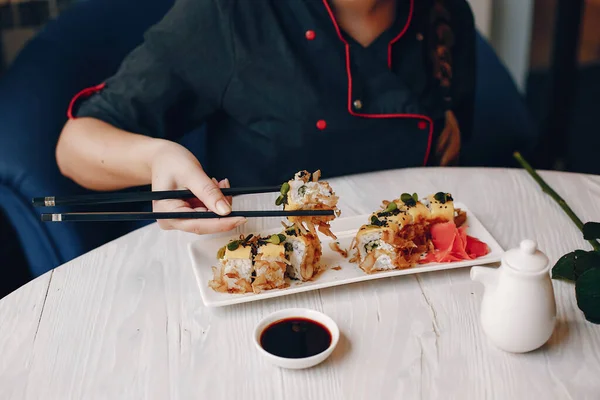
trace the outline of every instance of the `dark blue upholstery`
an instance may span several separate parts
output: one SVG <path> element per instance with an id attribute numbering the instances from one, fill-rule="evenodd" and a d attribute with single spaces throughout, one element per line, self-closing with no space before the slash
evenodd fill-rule
<path id="1" fill-rule="evenodd" d="M 44 28 L 24 49 L 0 82 L 0 206 L 11 221 L 22 244 L 32 273 L 38 275 L 133 229 L 137 225 L 112 223 L 106 224 L 52 224 L 39 222 L 39 210 L 31 207 L 31 198 L 40 195 L 62 193 L 84 193 L 83 189 L 61 175 L 56 165 L 54 150 L 59 133 L 66 120 L 66 110 L 73 95 L 85 87 L 101 82 L 114 72 L 125 55 L 142 40 L 143 31 L 162 17 L 174 0 L 160 0 L 146 1 L 143 5 L 133 0 L 90 0 L 78 3 Z"/>
<path id="2" fill-rule="evenodd" d="M 38 36 L 27 45 L 0 82 L 0 205 L 10 220 L 24 249 L 32 273 L 37 276 L 98 246 L 137 228 L 139 224 L 117 223 L 64 223 L 58 224 L 42 223 L 38 217 L 41 210 L 31 207 L 31 197 L 52 194 L 74 194 L 86 192 L 60 174 L 56 165 L 54 150 L 59 133 L 66 120 L 66 110 L 73 95 L 82 89 L 99 83 L 115 72 L 124 56 L 141 42 L 144 30 L 160 19 L 172 4 L 174 0 L 147 0 L 142 3 L 136 0 L 87 0 L 77 4 L 48 25 Z M 464 164 L 498 166 L 511 164 L 511 150 L 533 143 L 535 132 L 522 100 L 508 74 L 491 49 L 482 39 L 478 37 L 478 86 L 474 140 L 465 147 Z M 202 161 L 201 132 L 195 132 L 185 137 L 184 142 Z"/>
<path id="3" fill-rule="evenodd" d="M 512 78 L 491 47 L 482 37 L 478 35 L 476 48 L 477 54 L 477 76 L 474 123 L 474 134 L 472 140 L 464 145 L 461 154 L 461 164 L 467 166 L 486 166 L 493 167 L 514 166 L 512 153 L 517 149 L 529 158 L 537 141 L 538 131 L 525 103 Z"/>

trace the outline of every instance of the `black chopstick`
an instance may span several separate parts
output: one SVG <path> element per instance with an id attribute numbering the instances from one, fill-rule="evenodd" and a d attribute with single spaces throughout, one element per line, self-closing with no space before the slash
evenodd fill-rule
<path id="1" fill-rule="evenodd" d="M 32 204 L 37 207 L 71 206 L 80 205 L 90 205 L 120 203 L 143 202 L 148 201 L 170 199 L 187 199 L 197 197 L 189 190 L 170 190 L 166 191 L 152 191 L 136 192 L 114 193 L 98 193 L 86 195 L 38 197 L 32 199 Z M 227 196 L 276 192 L 280 191 L 281 186 L 265 186 L 263 187 L 257 187 L 225 188 L 221 189 L 222 193 Z"/>
<path id="2" fill-rule="evenodd" d="M 279 217 L 302 216 L 334 216 L 335 210 L 294 210 L 290 211 L 276 210 L 270 210 L 268 211 L 234 211 L 224 217 L 212 212 L 204 212 L 200 211 L 192 212 L 109 212 L 87 213 L 65 213 L 41 214 L 41 220 L 45 222 L 79 222 L 83 221 L 92 222 L 125 221 L 153 220 L 162 219 L 204 219 L 234 217 L 245 217 L 249 218 L 258 217 Z"/>

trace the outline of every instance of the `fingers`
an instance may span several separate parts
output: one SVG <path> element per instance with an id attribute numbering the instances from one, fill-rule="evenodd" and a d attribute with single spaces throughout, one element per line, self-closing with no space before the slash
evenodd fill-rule
<path id="1" fill-rule="evenodd" d="M 230 204 L 220 190 L 218 182 L 208 177 L 200 167 L 190 172 L 190 176 L 187 177 L 187 188 L 210 210 L 220 215 L 225 216 L 231 212 L 231 206 Z"/>
<path id="2" fill-rule="evenodd" d="M 171 219 L 159 220 L 157 221 L 160 228 L 164 230 L 179 230 L 200 235 L 205 234 L 209 234 L 230 231 L 237 227 L 246 223 L 248 219 L 241 217 L 237 217 L 233 218 L 205 219 L 181 219 L 183 220 Z M 199 209 L 198 212 L 202 212 Z"/>
<path id="3" fill-rule="evenodd" d="M 194 198 L 186 199 L 187 203 L 189 204 L 190 208 L 197 209 L 201 208 L 204 211 L 208 211 L 203 202 L 199 199 L 195 197 Z M 230 186 L 229 181 L 226 179 L 219 181 L 221 182 L 217 181 L 214 177 L 212 180 L 219 188 L 229 188 Z M 230 196 L 226 196 L 225 198 L 228 202 L 231 206 L 232 204 L 232 197 Z"/>
<path id="4" fill-rule="evenodd" d="M 153 212 L 166 212 L 189 211 L 193 211 L 188 208 L 186 202 L 182 200 L 176 199 L 167 199 L 165 200 L 156 200 L 152 202 L 153 206 Z M 172 221 L 165 219 L 158 219 L 157 222 L 160 228 L 166 230 L 173 229 L 171 225 Z"/>
<path id="5" fill-rule="evenodd" d="M 220 188 L 230 188 L 230 183 L 228 179 L 226 179 L 228 178 L 224 179 L 217 183 Z M 232 198 L 231 196 L 227 196 L 226 198 L 230 205 L 232 205 Z"/>
<path id="6" fill-rule="evenodd" d="M 205 206 L 202 201 L 196 198 L 189 198 L 191 199 L 186 199 L 186 200 L 189 205 L 189 207 L 195 209 L 201 207 L 205 208 L 206 212 L 207 210 Z"/>
<path id="7" fill-rule="evenodd" d="M 247 219 L 243 217 L 231 217 L 229 218 L 199 219 L 160 219 L 157 221 L 160 228 L 164 230 L 180 230 L 192 233 L 201 234 L 206 234 L 230 231 L 236 227 L 246 223 Z M 206 207 L 201 207 L 191 208 L 181 201 L 177 204 L 167 201 L 156 202 L 154 211 L 158 212 L 162 211 L 167 212 L 204 212 L 208 211 Z"/>
<path id="8" fill-rule="evenodd" d="M 213 177 L 212 180 L 218 187 L 222 189 L 225 188 L 230 188 L 230 183 L 228 179 L 227 178 L 220 181 Z M 225 197 L 229 204 L 232 205 L 232 196 L 227 196 Z"/>
<path id="9" fill-rule="evenodd" d="M 230 231 L 237 227 L 246 223 L 247 219 L 243 217 L 237 217 L 233 218 L 203 219 L 172 220 L 171 227 L 174 229 L 180 230 L 200 235 Z"/>
<path id="10" fill-rule="evenodd" d="M 195 199 L 189 199 L 188 201 L 176 200 L 166 200 L 154 202 L 155 211 L 192 211 L 201 212 L 214 211 L 223 216 L 223 210 L 219 210 L 220 202 L 224 202 L 228 210 L 227 215 L 231 210 L 231 197 L 225 197 L 219 189 L 231 187 L 228 179 L 218 181 L 214 178 L 210 179 L 201 169 L 199 174 L 195 171 L 193 176 L 187 178 L 193 183 L 187 187 L 198 197 Z M 234 218 L 196 219 L 180 219 L 158 220 L 158 225 L 165 230 L 178 230 L 198 234 L 209 234 L 230 231 L 247 222 L 247 219 L 243 217 L 236 217 Z"/>

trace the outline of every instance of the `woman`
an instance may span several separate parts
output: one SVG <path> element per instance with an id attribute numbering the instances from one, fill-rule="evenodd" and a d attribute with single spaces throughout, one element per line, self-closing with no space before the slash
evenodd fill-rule
<path id="1" fill-rule="evenodd" d="M 208 176 L 228 177 L 234 186 L 271 185 L 288 180 L 296 171 L 321 169 L 325 177 L 393 168 L 457 163 L 461 142 L 470 136 L 474 93 L 475 34 L 472 13 L 464 0 L 178 0 L 163 20 L 147 32 L 144 43 L 128 56 L 117 73 L 104 83 L 75 97 L 55 152 L 61 172 L 83 186 L 95 190 L 114 190 L 151 183 L 153 190 L 188 188 L 199 198 L 191 202 L 172 200 L 155 202 L 154 211 L 211 210 L 225 217 L 231 210 L 230 202 L 219 189 L 230 185 L 228 178 L 218 181 Z M 246 221 L 242 218 L 223 218 L 211 220 L 160 220 L 162 229 L 179 229 L 200 234 L 230 230 Z M 189 151 L 174 141 L 202 124 L 206 124 L 208 157 L 203 167 Z"/>

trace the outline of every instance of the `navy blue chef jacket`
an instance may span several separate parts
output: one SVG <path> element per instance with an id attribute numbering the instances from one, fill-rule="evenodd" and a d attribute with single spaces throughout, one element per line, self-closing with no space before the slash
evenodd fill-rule
<path id="1" fill-rule="evenodd" d="M 452 109 L 459 122 L 463 142 L 470 135 L 474 102 L 475 34 L 472 12 L 465 0 L 443 0 L 453 36 L 451 88 L 443 88 L 433 76 L 429 44 L 434 34 L 429 21 L 434 0 L 398 0 L 396 23 L 365 48 L 340 29 L 329 0 L 178 0 L 163 20 L 146 32 L 145 41 L 126 58 L 117 73 L 96 87 L 81 93 L 74 99 L 71 117 L 95 117 L 127 131 L 174 140 L 204 124 L 207 130 L 205 171 L 219 179 L 228 177 L 233 186 L 270 185 L 290 179 L 297 170 L 322 170 L 323 178 L 377 170 L 435 164 L 435 140 L 443 128 L 446 109 Z"/>

